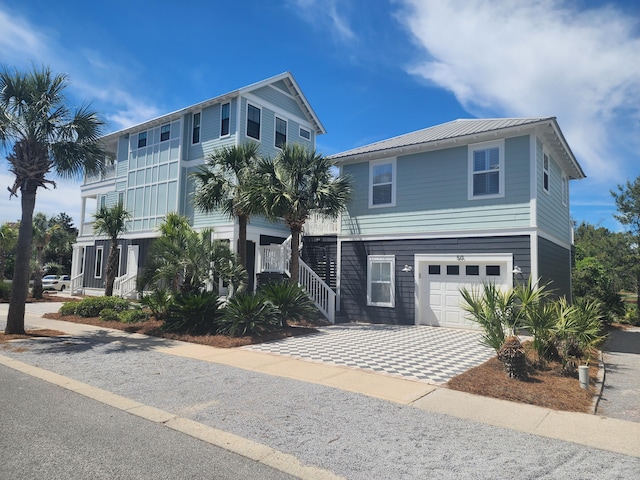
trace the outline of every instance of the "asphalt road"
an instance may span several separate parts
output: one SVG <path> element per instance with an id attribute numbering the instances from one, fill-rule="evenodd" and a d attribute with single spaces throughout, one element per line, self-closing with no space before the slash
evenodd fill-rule
<path id="1" fill-rule="evenodd" d="M 294 478 L 269 467 L 148 421 L 0 365 L 0 478 L 4 480 L 31 479 L 224 479 L 266 479 L 281 480 Z"/>

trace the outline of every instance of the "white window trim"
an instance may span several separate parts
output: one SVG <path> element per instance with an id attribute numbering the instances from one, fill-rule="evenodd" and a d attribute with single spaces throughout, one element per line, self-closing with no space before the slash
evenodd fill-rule
<path id="1" fill-rule="evenodd" d="M 542 184 L 543 190 L 546 194 L 550 194 L 550 189 L 551 177 L 550 173 L 551 159 L 548 153 L 543 150 L 542 174 Z M 545 175 L 547 179 L 547 186 L 545 189 Z M 547 161 L 547 166 L 545 169 L 545 157 Z"/>
<path id="2" fill-rule="evenodd" d="M 230 102 L 225 102 L 220 104 L 220 123 L 219 138 L 226 138 L 230 136 L 231 134 L 231 102 L 229 101 Z M 223 110 L 223 106 L 228 104 L 229 106 L 229 118 L 228 133 L 222 135 L 222 122 L 223 118 L 222 116 Z M 248 112 L 248 106 L 247 108 L 247 114 Z"/>
<path id="3" fill-rule="evenodd" d="M 96 250 L 94 269 L 94 278 L 102 278 L 102 273 L 104 261 L 104 250 L 103 246 L 98 246 L 97 245 Z M 98 264 L 98 252 L 102 252 L 100 254 L 100 261 Z"/>
<path id="4" fill-rule="evenodd" d="M 245 113 L 245 137 L 250 140 L 256 142 L 261 142 L 263 137 L 262 131 L 263 127 L 263 123 L 262 119 L 263 115 L 263 111 L 262 107 L 255 104 L 251 102 L 247 102 Z M 257 139 L 248 135 L 248 110 L 250 106 L 255 108 L 259 110 L 260 112 L 259 138 Z"/>
<path id="5" fill-rule="evenodd" d="M 367 255 L 367 305 L 371 306 L 395 308 L 395 255 Z M 390 294 L 391 302 L 373 302 L 371 298 L 371 288 L 372 284 L 371 277 L 372 263 L 390 263 L 391 265 L 390 271 L 391 275 L 390 282 L 391 296 Z"/>
<path id="6" fill-rule="evenodd" d="M 397 158 L 393 158 L 389 159 L 384 159 L 372 161 L 369 162 L 369 189 L 368 208 L 379 208 L 394 207 L 396 203 L 397 168 Z M 373 204 L 373 172 L 375 167 L 383 164 L 391 164 L 392 168 L 391 195 L 391 202 L 383 204 Z"/>
<path id="7" fill-rule="evenodd" d="M 468 146 L 468 200 L 479 200 L 497 198 L 501 198 L 505 196 L 505 178 L 506 174 L 505 169 L 505 161 L 504 157 L 505 143 L 503 139 L 501 140 L 472 144 Z M 473 153 L 478 150 L 485 150 L 498 147 L 499 151 L 499 194 L 481 195 L 473 195 L 473 182 L 474 170 Z"/>
<path id="8" fill-rule="evenodd" d="M 280 150 L 282 149 L 276 145 L 277 121 L 279 119 L 285 122 L 285 144 L 288 143 L 289 139 L 289 121 L 284 117 L 280 115 L 276 114 L 274 114 L 274 147 Z"/>
<path id="9" fill-rule="evenodd" d="M 310 141 L 312 140 L 311 135 L 311 130 L 301 126 L 299 126 L 299 137 L 306 141 Z M 301 134 L 303 130 L 309 134 L 309 138 L 306 138 L 302 135 Z"/>
<path id="10" fill-rule="evenodd" d="M 201 143 L 202 139 L 202 112 L 201 110 L 199 111 L 193 112 L 192 118 L 191 131 L 191 145 L 196 145 Z M 199 114 L 200 116 L 200 122 L 198 126 L 199 130 L 198 140 L 197 142 L 193 142 L 193 136 L 195 128 L 195 117 Z"/>

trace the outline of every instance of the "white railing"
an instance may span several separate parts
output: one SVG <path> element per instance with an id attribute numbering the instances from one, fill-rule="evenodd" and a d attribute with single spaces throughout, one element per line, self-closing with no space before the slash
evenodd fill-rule
<path id="1" fill-rule="evenodd" d="M 81 225 L 80 232 L 80 236 L 90 236 L 94 235 L 94 222 L 83 222 Z"/>
<path id="2" fill-rule="evenodd" d="M 305 223 L 303 229 L 305 235 L 334 235 L 339 233 L 340 217 L 334 219 L 317 213 L 312 213 Z"/>
<path id="3" fill-rule="evenodd" d="M 137 296 L 136 285 L 137 273 L 131 274 L 125 274 L 124 276 L 118 277 L 114 280 L 113 290 L 114 294 L 118 295 L 123 298 L 129 298 Z"/>
<path id="4" fill-rule="evenodd" d="M 335 322 L 336 293 L 308 266 L 301 258 L 299 261 L 299 284 L 307 293 L 316 306 L 332 325 Z"/>
<path id="5" fill-rule="evenodd" d="M 260 247 L 261 256 L 260 263 L 260 272 L 273 272 L 290 274 L 291 236 L 289 236 L 282 244 L 265 246 Z"/>
<path id="6" fill-rule="evenodd" d="M 106 167 L 104 171 L 96 174 L 90 175 L 86 175 L 84 181 L 85 185 L 115 178 L 116 174 L 116 169 L 115 165 L 111 165 Z"/>
<path id="7" fill-rule="evenodd" d="M 83 294 L 83 275 L 82 273 L 80 274 L 75 276 L 71 278 L 70 285 L 70 292 L 72 295 L 79 294 Z"/>

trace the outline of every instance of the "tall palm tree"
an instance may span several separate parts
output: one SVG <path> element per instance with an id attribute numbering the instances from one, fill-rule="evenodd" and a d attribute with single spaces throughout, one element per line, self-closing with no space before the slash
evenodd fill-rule
<path id="1" fill-rule="evenodd" d="M 246 196 L 244 201 L 257 207 L 271 220 L 282 218 L 291 231 L 291 256 L 290 269 L 292 282 L 297 283 L 299 279 L 299 255 L 300 235 L 306 221 L 312 213 L 318 213 L 335 219 L 345 209 L 351 195 L 351 180 L 344 176 L 333 176 L 333 165 L 327 158 L 301 145 L 283 145 L 282 150 L 274 160 L 264 159 L 259 161 L 258 175 L 254 179 L 250 193 Z"/>
<path id="2" fill-rule="evenodd" d="M 118 239 L 121 234 L 127 232 L 127 220 L 132 216 L 125 209 L 123 203 L 119 203 L 111 207 L 102 206 L 94 215 L 94 232 L 98 235 L 104 235 L 109 237 L 110 241 L 110 245 L 107 263 L 105 290 L 105 296 L 112 296 L 114 283 L 118 269 L 119 252 L 118 251 Z"/>
<path id="3" fill-rule="evenodd" d="M 55 182 L 48 177 L 52 171 L 60 177 L 73 178 L 83 173 L 98 173 L 103 167 L 105 155 L 99 143 L 103 123 L 86 104 L 72 111 L 66 104 L 64 91 L 68 84 L 67 75 L 52 75 L 50 69 L 45 67 L 38 69 L 34 67 L 32 71 L 25 73 L 4 68 L 0 72 L 0 143 L 11 151 L 7 158 L 10 172 L 15 175 L 15 181 L 9 189 L 11 197 L 21 195 L 21 216 L 11 295 L 5 333 L 24 333 L 25 302 L 28 294 L 29 266 L 32 249 L 32 219 L 38 188 L 55 187 Z"/>
<path id="4" fill-rule="evenodd" d="M 242 198 L 246 193 L 249 186 L 255 175 L 259 157 L 258 150 L 258 144 L 252 142 L 236 146 L 219 149 L 207 158 L 206 164 L 198 169 L 193 175 L 198 184 L 193 200 L 195 207 L 205 212 L 210 212 L 218 209 L 233 218 L 237 218 L 239 227 L 238 254 L 241 266 L 246 269 L 246 253 L 247 225 L 251 214 L 255 213 L 250 203 L 242 202 Z"/>
<path id="5" fill-rule="evenodd" d="M 33 228 L 32 241 L 34 249 L 33 279 L 33 297 L 37 299 L 41 299 L 43 294 L 42 279 L 42 275 L 44 272 L 44 252 L 51 239 L 61 227 L 55 224 L 51 225 L 45 214 L 40 212 L 33 216 Z"/>

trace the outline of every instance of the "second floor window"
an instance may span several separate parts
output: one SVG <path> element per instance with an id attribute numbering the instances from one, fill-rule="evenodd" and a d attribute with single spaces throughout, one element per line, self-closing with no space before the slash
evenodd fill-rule
<path id="1" fill-rule="evenodd" d="M 287 138 L 287 122 L 277 116 L 275 119 L 276 128 L 275 126 L 275 146 L 281 149 L 283 145 L 286 144 Z"/>
<path id="2" fill-rule="evenodd" d="M 370 180 L 369 207 L 392 206 L 395 204 L 395 167 L 396 163 L 395 160 L 385 160 L 370 163 Z"/>
<path id="3" fill-rule="evenodd" d="M 138 134 L 138 138 L 137 147 L 138 148 L 146 147 L 147 143 L 147 133 L 146 131 Z"/>
<path id="4" fill-rule="evenodd" d="M 200 142 L 200 132 L 201 114 L 200 112 L 193 114 L 193 121 L 192 140 L 192 144 L 196 144 Z"/>
<path id="5" fill-rule="evenodd" d="M 545 191 L 545 192 L 549 193 L 549 158 L 547 154 L 543 154 L 543 187 Z"/>
<path id="6" fill-rule="evenodd" d="M 221 106 L 221 127 L 220 136 L 227 136 L 230 132 L 229 126 L 230 124 L 230 104 L 226 103 Z"/>
<path id="7" fill-rule="evenodd" d="M 311 135 L 310 131 L 302 127 L 300 127 L 299 130 L 299 136 L 307 140 L 310 140 L 311 136 Z"/>
<path id="8" fill-rule="evenodd" d="M 505 145 L 494 143 L 483 146 L 470 147 L 470 170 L 469 193 L 470 198 L 495 197 L 504 196 L 504 174 L 503 157 L 502 152 Z"/>
<path id="9" fill-rule="evenodd" d="M 170 124 L 166 124 L 161 127 L 160 142 L 164 141 L 169 140 L 170 136 Z"/>
<path id="10" fill-rule="evenodd" d="M 247 110 L 247 120 L 246 135 L 257 140 L 260 140 L 260 132 L 261 112 L 260 108 L 254 106 L 249 104 Z"/>

